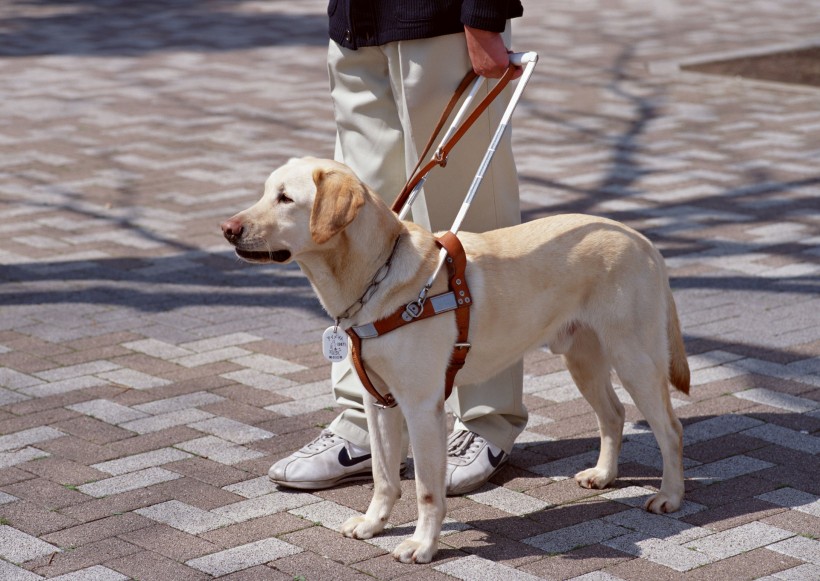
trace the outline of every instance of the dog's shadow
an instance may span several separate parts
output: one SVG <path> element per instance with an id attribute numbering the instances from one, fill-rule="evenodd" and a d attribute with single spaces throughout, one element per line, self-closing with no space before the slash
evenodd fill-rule
<path id="1" fill-rule="evenodd" d="M 545 557 L 562 560 L 601 559 L 613 564 L 659 551 L 692 549 L 694 558 L 708 559 L 696 550 L 698 540 L 718 531 L 709 525 L 729 519 L 748 519 L 757 512 L 766 516 L 800 507 L 801 494 L 782 494 L 784 488 L 800 490 L 820 466 L 820 461 L 808 447 L 814 444 L 807 436 L 801 441 L 772 441 L 778 427 L 810 434 L 816 427 L 817 419 L 806 414 L 757 412 L 744 415 L 702 416 L 683 418 L 686 498 L 677 512 L 660 516 L 643 510 L 644 502 L 661 487 L 661 453 L 644 420 L 632 425 L 633 432 L 625 437 L 618 478 L 605 489 L 588 491 L 575 484 L 574 472 L 594 465 L 598 452 L 598 438 L 573 438 L 516 444 L 508 464 L 483 487 L 462 497 L 448 497 L 448 515 L 442 530 L 441 547 L 433 565 L 454 557 L 452 550 L 515 566 Z M 403 503 L 412 512 L 415 500 L 412 461 L 403 480 Z M 395 525 L 388 534 L 398 539 L 411 535 L 415 523 Z"/>

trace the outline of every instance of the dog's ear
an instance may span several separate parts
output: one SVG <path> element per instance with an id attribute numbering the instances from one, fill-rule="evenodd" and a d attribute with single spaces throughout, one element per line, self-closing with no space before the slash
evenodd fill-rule
<path id="1" fill-rule="evenodd" d="M 313 174 L 313 178 L 316 185 L 316 193 L 310 218 L 310 231 L 313 239 L 318 245 L 326 242 L 352 222 L 365 201 L 364 185 L 353 175 L 331 170 L 316 169 Z"/>

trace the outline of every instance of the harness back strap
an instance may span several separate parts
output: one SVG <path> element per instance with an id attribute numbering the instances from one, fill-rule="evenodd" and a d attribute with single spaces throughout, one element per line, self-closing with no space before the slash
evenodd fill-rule
<path id="1" fill-rule="evenodd" d="M 445 375 L 445 399 L 450 396 L 456 375 L 464 365 L 470 348 L 468 337 L 470 313 L 469 308 L 473 302 L 465 276 L 467 260 L 463 247 L 455 234 L 448 232 L 436 240 L 437 244 L 446 249 L 450 292 L 429 297 L 420 308 L 415 302 L 400 308 L 392 314 L 371 324 L 348 328 L 347 333 L 351 340 L 351 360 L 364 387 L 381 407 L 394 407 L 397 403 L 391 394 L 382 395 L 375 387 L 368 377 L 361 354 L 362 339 L 375 338 L 413 322 L 454 310 L 457 329 L 457 337 Z"/>

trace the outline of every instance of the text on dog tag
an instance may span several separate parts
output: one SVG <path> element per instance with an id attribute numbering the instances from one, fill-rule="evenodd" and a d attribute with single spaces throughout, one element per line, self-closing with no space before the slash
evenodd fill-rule
<path id="1" fill-rule="evenodd" d="M 331 326 L 326 329 L 322 337 L 322 349 L 324 357 L 331 362 L 339 362 L 345 359 L 348 353 L 348 336 L 336 326 Z"/>

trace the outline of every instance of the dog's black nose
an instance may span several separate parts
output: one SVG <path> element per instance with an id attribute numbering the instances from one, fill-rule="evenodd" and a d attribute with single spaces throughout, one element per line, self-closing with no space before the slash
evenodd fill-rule
<path id="1" fill-rule="evenodd" d="M 221 228 L 224 236 L 230 243 L 235 244 L 239 239 L 243 231 L 243 226 L 241 222 L 235 218 L 232 218 L 222 223 Z"/>

